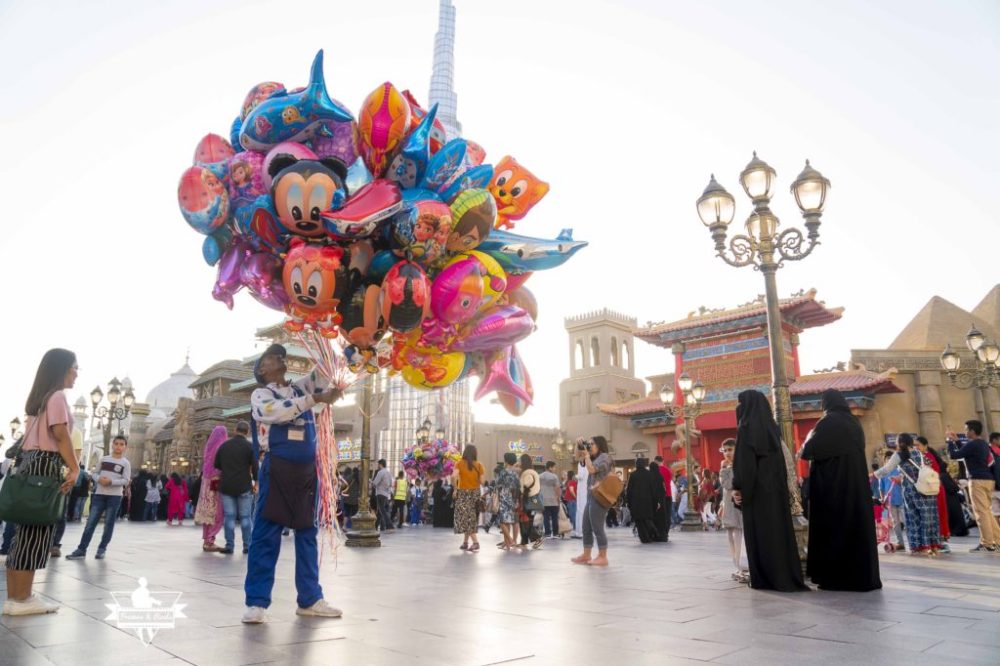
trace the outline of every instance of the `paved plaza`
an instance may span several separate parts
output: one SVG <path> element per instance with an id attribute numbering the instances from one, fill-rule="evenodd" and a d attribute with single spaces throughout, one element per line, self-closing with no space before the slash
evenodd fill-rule
<path id="1" fill-rule="evenodd" d="M 885 664 L 998 663 L 1000 656 L 1000 557 L 967 553 L 973 539 L 955 539 L 956 554 L 935 561 L 898 554 L 881 556 L 884 590 L 868 594 L 815 592 L 787 595 L 750 590 L 731 581 L 725 538 L 721 533 L 672 533 L 670 544 L 640 545 L 625 528 L 612 530 L 609 569 L 574 566 L 567 561 L 580 549 L 580 540 L 548 541 L 539 552 L 504 553 L 494 549 L 495 533 L 483 537 L 484 550 L 476 555 L 459 551 L 460 540 L 445 529 L 407 528 L 385 537 L 382 549 L 340 549 L 337 561 L 323 564 L 322 579 L 328 599 L 345 610 L 342 620 L 296 617 L 291 537 L 286 539 L 268 625 L 242 626 L 244 557 L 201 553 L 199 528 L 121 523 L 105 561 L 55 559 L 39 577 L 35 590 L 63 605 L 56 615 L 1 619 L 0 664 L 134 665 L 327 664 L 614 664 L 619 665 L 711 662 L 732 664 L 795 663 Z M 147 577 L 150 590 L 180 591 L 184 610 L 174 629 L 161 629 L 148 648 L 132 633 L 105 621 L 113 593 L 134 591 L 139 577 Z M 68 527 L 63 551 L 69 552 L 80 537 L 80 525 Z"/>

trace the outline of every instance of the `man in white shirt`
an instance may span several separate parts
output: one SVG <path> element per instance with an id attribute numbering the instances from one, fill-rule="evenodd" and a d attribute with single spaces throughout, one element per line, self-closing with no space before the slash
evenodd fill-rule
<path id="1" fill-rule="evenodd" d="M 260 385 L 251 395 L 251 416 L 255 423 L 258 446 L 263 453 L 259 471 L 258 508 L 254 518 L 245 585 L 246 611 L 242 619 L 243 623 L 256 624 L 266 621 L 265 610 L 270 605 L 276 565 L 280 550 L 282 529 L 286 527 L 295 529 L 295 581 L 297 592 L 297 615 L 329 617 L 340 617 L 342 612 L 325 601 L 319 581 L 319 558 L 315 523 L 317 475 L 316 468 L 316 426 L 312 408 L 319 403 L 331 404 L 342 396 L 341 390 L 330 387 L 329 381 L 314 370 L 304 378 L 291 383 L 286 380 L 285 347 L 273 343 L 260 357 L 254 367 L 254 375 Z M 303 487 L 312 487 L 310 492 L 302 492 Z M 271 494 L 272 484 L 277 490 Z"/>

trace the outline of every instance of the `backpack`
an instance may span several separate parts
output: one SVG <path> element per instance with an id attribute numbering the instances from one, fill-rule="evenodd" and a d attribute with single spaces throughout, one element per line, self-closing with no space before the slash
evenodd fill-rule
<path id="1" fill-rule="evenodd" d="M 914 483 L 908 475 L 904 475 L 912 482 L 919 493 L 926 496 L 934 496 L 938 495 L 941 483 L 939 474 L 931 467 L 924 464 L 923 455 L 918 453 L 918 459 L 920 462 L 917 479 Z M 912 465 L 912 454 L 910 460 Z"/>

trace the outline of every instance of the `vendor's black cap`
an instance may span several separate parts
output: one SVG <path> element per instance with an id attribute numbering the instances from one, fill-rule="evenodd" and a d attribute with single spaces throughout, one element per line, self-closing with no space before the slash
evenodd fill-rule
<path id="1" fill-rule="evenodd" d="M 283 357 L 287 356 L 287 349 L 282 345 L 276 343 L 269 346 L 261 355 L 257 360 L 254 365 L 253 371 L 254 377 L 259 384 L 264 385 L 266 384 L 266 380 L 261 373 L 261 364 L 266 357 L 273 356 L 279 356 Z"/>

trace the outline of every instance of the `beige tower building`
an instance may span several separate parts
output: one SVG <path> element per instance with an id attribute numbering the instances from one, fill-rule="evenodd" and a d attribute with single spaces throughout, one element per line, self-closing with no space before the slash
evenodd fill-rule
<path id="1" fill-rule="evenodd" d="M 645 397 L 647 392 L 645 382 L 635 376 L 633 332 L 637 326 L 637 319 L 606 309 L 568 318 L 564 322 L 568 334 L 569 376 L 560 383 L 560 426 L 570 441 L 583 436 L 602 435 L 608 439 L 616 459 L 624 462 L 635 458 L 633 451 L 655 450 L 655 437 L 636 432 L 626 420 L 613 418 L 601 412 L 597 405 L 622 403 Z"/>

